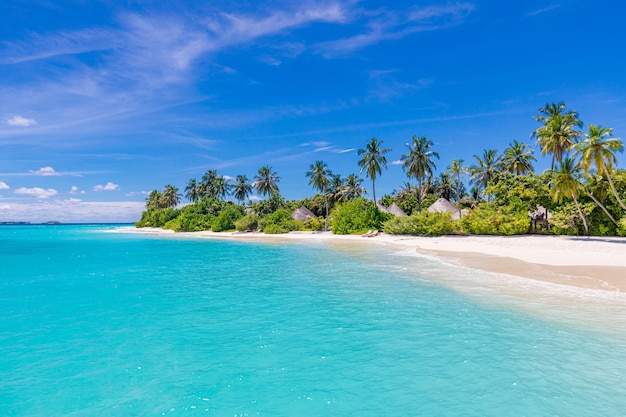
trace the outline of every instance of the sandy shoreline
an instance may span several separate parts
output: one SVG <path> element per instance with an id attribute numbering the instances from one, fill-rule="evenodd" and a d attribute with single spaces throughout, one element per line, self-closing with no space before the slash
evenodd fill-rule
<path id="1" fill-rule="evenodd" d="M 352 235 L 344 236 L 329 233 L 295 232 L 279 235 L 266 235 L 262 233 L 216 233 L 207 231 L 190 233 L 176 233 L 175 236 L 186 237 L 272 242 L 301 241 L 321 241 L 378 245 L 385 245 L 393 249 L 414 251 L 422 254 L 436 257 L 451 263 L 490 272 L 503 273 L 553 283 L 591 289 L 626 292 L 626 238 L 577 237 L 528 235 L 508 237 L 496 236 L 461 236 L 423 237 L 388 235 L 383 234 L 370 238 Z M 150 228 L 138 229 L 130 228 L 126 230 L 141 233 L 173 234 L 173 232 L 160 229 Z"/>

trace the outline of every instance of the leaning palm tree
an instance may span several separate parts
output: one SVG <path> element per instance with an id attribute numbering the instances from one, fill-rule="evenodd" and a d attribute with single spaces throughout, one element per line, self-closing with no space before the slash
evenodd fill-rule
<path id="1" fill-rule="evenodd" d="M 309 178 L 309 185 L 312 185 L 314 189 L 316 189 L 324 196 L 325 206 L 325 230 L 327 230 L 327 223 L 329 207 L 328 204 L 328 194 L 327 192 L 331 183 L 331 172 L 323 161 L 318 160 L 313 164 L 311 164 L 305 175 Z"/>
<path id="2" fill-rule="evenodd" d="M 557 169 L 552 171 L 552 178 L 551 183 L 554 201 L 561 203 L 565 197 L 572 198 L 579 216 L 583 223 L 585 229 L 585 233 L 589 236 L 589 230 L 587 221 L 580 207 L 578 200 L 579 193 L 583 190 L 583 186 L 580 180 L 581 176 L 581 169 L 580 164 L 576 163 L 573 158 L 565 157 Z"/>
<path id="3" fill-rule="evenodd" d="M 375 183 L 377 176 L 382 174 L 382 167 L 387 168 L 387 163 L 385 154 L 392 150 L 389 148 L 382 148 L 383 141 L 380 141 L 374 137 L 366 145 L 366 149 L 358 149 L 358 155 L 362 155 L 361 159 L 359 159 L 358 163 L 360 167 L 360 172 L 366 171 L 366 176 L 372 180 L 373 197 L 375 205 L 376 204 Z"/>
<path id="4" fill-rule="evenodd" d="M 235 182 L 233 186 L 233 196 L 238 200 L 240 205 L 243 205 L 243 201 L 251 194 L 252 190 L 252 186 L 250 183 L 248 178 L 244 175 L 237 175 Z"/>
<path id="5" fill-rule="evenodd" d="M 504 171 L 517 174 L 518 175 L 522 175 L 533 172 L 534 168 L 531 161 L 536 161 L 536 159 L 533 155 L 533 150 L 527 145 L 516 140 L 509 144 L 509 148 L 505 150 L 503 159 L 501 165 Z"/>
<path id="6" fill-rule="evenodd" d="M 482 158 L 477 155 L 473 155 L 477 163 L 469 167 L 470 181 L 482 189 L 486 189 L 489 183 L 500 170 L 502 158 L 503 157 L 498 155 L 497 150 L 493 149 L 485 149 L 483 152 Z"/>
<path id="7" fill-rule="evenodd" d="M 587 177 L 587 181 L 585 189 L 587 195 L 593 200 L 610 219 L 617 227 L 617 222 L 613 216 L 604 205 L 601 201 L 605 199 L 608 193 L 607 192 L 606 185 L 607 183 L 601 175 L 596 174 L 592 174 Z"/>
<path id="8" fill-rule="evenodd" d="M 460 159 L 458 160 L 453 160 L 451 164 L 447 168 L 450 175 L 454 182 L 455 194 L 459 210 L 460 210 L 460 202 L 463 196 L 462 187 L 463 189 L 463 177 L 467 172 L 467 168 L 463 165 L 464 159 Z"/>
<path id="9" fill-rule="evenodd" d="M 433 157 L 439 159 L 439 154 L 431 150 L 433 142 L 424 136 L 421 137 L 413 136 L 411 144 L 405 143 L 409 150 L 407 154 L 402 155 L 401 160 L 403 163 L 403 167 L 406 172 L 408 178 L 415 178 L 418 183 L 418 188 L 421 192 L 418 192 L 418 214 L 422 209 L 422 183 L 425 177 L 431 177 L 436 167 Z"/>
<path id="10" fill-rule="evenodd" d="M 582 128 L 582 121 L 579 120 L 577 111 L 565 111 L 566 104 L 562 102 L 559 103 L 546 104 L 544 108 L 539 108 L 540 115 L 534 117 L 536 121 L 543 123 L 543 125 L 535 130 L 532 136 L 537 139 L 537 143 L 540 147 L 542 155 L 552 154 L 551 170 L 554 170 L 555 162 L 561 162 L 563 158 L 569 151 L 575 143 L 580 134 L 577 128 Z"/>
<path id="11" fill-rule="evenodd" d="M 161 200 L 161 206 L 165 208 L 172 208 L 177 206 L 180 202 L 181 196 L 178 192 L 178 188 L 170 184 L 169 184 L 164 187 L 163 193 L 162 191 L 160 202 Z"/>
<path id="12" fill-rule="evenodd" d="M 261 195 L 265 196 L 270 195 L 278 192 L 278 188 L 277 184 L 280 179 L 276 172 L 272 171 L 271 167 L 266 165 L 260 168 L 255 176 L 255 181 L 252 185 Z"/>
<path id="13" fill-rule="evenodd" d="M 197 182 L 196 179 L 190 179 L 187 183 L 185 190 L 186 194 L 185 195 L 187 199 L 195 203 L 199 200 L 201 195 L 200 190 L 200 186 Z"/>
<path id="14" fill-rule="evenodd" d="M 357 198 L 367 193 L 366 189 L 361 186 L 363 180 L 355 174 L 351 174 L 346 177 L 344 182 L 343 193 L 342 201 L 349 201 Z"/>
<path id="15" fill-rule="evenodd" d="M 592 166 L 595 166 L 598 174 L 601 175 L 605 174 L 611 188 L 613 194 L 622 208 L 626 211 L 626 206 L 618 194 L 611 176 L 613 170 L 613 166 L 617 163 L 616 152 L 623 152 L 624 146 L 621 139 L 612 137 L 613 129 L 601 126 L 590 125 L 588 132 L 584 134 L 584 140 L 575 145 L 575 151 L 581 155 L 581 164 L 585 175 L 588 175 Z"/>

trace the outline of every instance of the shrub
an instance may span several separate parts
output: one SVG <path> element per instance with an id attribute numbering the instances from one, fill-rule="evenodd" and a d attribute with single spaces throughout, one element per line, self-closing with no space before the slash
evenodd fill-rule
<path id="1" fill-rule="evenodd" d="M 363 198 L 359 198 L 352 201 L 341 204 L 334 208 L 331 213 L 332 223 L 332 230 L 334 234 L 355 234 L 364 233 L 370 230 L 381 230 L 383 222 L 393 218 L 392 214 L 381 212 L 374 204 L 374 203 Z"/>
<path id="2" fill-rule="evenodd" d="M 235 229 L 235 221 L 243 217 L 244 215 L 244 209 L 240 206 L 229 204 L 221 210 L 219 214 L 215 218 L 211 224 L 211 231 L 218 232 Z"/>
<path id="3" fill-rule="evenodd" d="M 384 232 L 391 234 L 419 235 L 424 236 L 437 236 L 454 233 L 457 229 L 454 222 L 451 219 L 450 213 L 430 213 L 424 210 L 422 213 L 407 217 L 396 217 L 385 222 L 384 225 Z"/>
<path id="4" fill-rule="evenodd" d="M 515 235 L 524 234 L 528 232 L 530 221 L 526 212 L 522 209 L 511 206 L 498 207 L 492 203 L 484 203 L 478 208 L 473 210 L 467 215 L 461 218 L 461 225 L 464 232 L 472 234 L 493 235 Z"/>
<path id="5" fill-rule="evenodd" d="M 180 210 L 171 208 L 151 208 L 142 212 L 142 216 L 140 220 L 134 224 L 137 228 L 145 227 L 163 227 L 166 223 L 180 215 Z"/>
<path id="6" fill-rule="evenodd" d="M 258 223 L 259 217 L 255 214 L 248 214 L 234 222 L 235 228 L 238 231 L 242 232 L 249 231 L 255 231 L 258 227 Z"/>
<path id="7" fill-rule="evenodd" d="M 259 226 L 264 233 L 269 234 L 274 234 L 287 233 L 291 231 L 303 230 L 303 223 L 291 218 L 291 210 L 285 208 L 281 208 L 259 220 Z"/>

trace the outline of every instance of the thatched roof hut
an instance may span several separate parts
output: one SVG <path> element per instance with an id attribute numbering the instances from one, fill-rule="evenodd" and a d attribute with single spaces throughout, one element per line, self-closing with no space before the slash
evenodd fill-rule
<path id="1" fill-rule="evenodd" d="M 378 202 L 376 202 L 376 205 L 379 211 L 386 213 L 390 213 L 389 212 L 388 208 L 387 208 Z"/>
<path id="2" fill-rule="evenodd" d="M 317 217 L 307 208 L 303 206 L 294 211 L 291 215 L 291 217 L 295 220 L 305 222 L 311 219 L 316 219 Z"/>
<path id="3" fill-rule="evenodd" d="M 427 211 L 431 213 L 444 213 L 448 212 L 451 213 L 451 218 L 455 221 L 460 219 L 460 212 L 458 208 L 448 200 L 444 198 L 439 198 L 438 200 L 429 207 L 428 207 Z"/>
<path id="4" fill-rule="evenodd" d="M 407 216 L 405 212 L 394 202 L 387 208 L 387 212 L 392 214 L 396 216 L 402 217 L 406 217 Z"/>

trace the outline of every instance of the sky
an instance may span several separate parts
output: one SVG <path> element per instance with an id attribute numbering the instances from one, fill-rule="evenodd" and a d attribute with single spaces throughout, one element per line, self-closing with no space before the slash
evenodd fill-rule
<path id="1" fill-rule="evenodd" d="M 280 175 L 279 190 L 286 199 L 299 199 L 314 195 L 305 173 L 317 159 L 342 176 L 359 172 L 357 150 L 374 137 L 393 150 L 387 154 L 388 167 L 376 181 L 377 197 L 397 190 L 408 180 L 399 161 L 413 135 L 429 137 L 441 158 L 435 162 L 440 173 L 455 159 L 463 159 L 468 166 L 488 147 L 502 152 L 514 139 L 534 146 L 537 173 L 549 167 L 550 157 L 540 155 L 531 134 L 539 125 L 533 118 L 546 103 L 565 102 L 585 123 L 612 127 L 617 138 L 626 136 L 626 47 L 625 2 L 596 0 L 514 1 L 319 1 L 311 0 L 221 1 L 14 0 L 0 3 L 0 221 L 127 222 L 138 221 L 149 191 L 173 184 L 183 191 L 187 181 L 213 168 L 228 178 L 243 174 L 252 179 L 260 167 L 267 164 Z M 371 197 L 371 183 L 362 172 L 362 177 Z M 622 168 L 626 157 L 618 155 Z"/>

